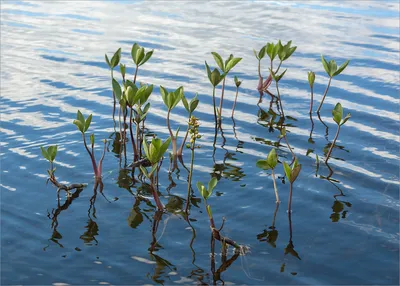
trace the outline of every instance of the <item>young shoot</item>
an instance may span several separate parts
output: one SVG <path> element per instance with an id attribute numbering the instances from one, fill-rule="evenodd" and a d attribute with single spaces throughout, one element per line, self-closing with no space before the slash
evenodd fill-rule
<path id="1" fill-rule="evenodd" d="M 151 184 L 153 196 L 157 206 L 158 210 L 162 211 L 164 207 L 163 206 L 158 195 L 157 190 L 156 184 L 158 175 L 159 164 L 170 144 L 171 139 L 170 137 L 163 142 L 158 138 L 153 138 L 150 144 L 147 144 L 146 140 L 147 139 L 143 138 L 143 146 L 145 154 L 147 158 L 150 162 L 152 167 L 149 173 L 144 166 L 140 165 L 140 169 L 145 177 L 149 179 Z M 157 173 L 156 177 L 154 174 L 156 171 Z"/>
<path id="2" fill-rule="evenodd" d="M 102 174 L 102 163 L 105 155 L 106 149 L 106 140 L 104 140 L 104 148 L 102 156 L 98 163 L 96 162 L 94 152 L 94 147 L 95 139 L 94 134 L 91 134 L 90 137 L 91 147 L 91 151 L 88 147 L 86 142 L 86 138 L 85 134 L 89 127 L 91 123 L 92 118 L 92 114 L 89 115 L 87 119 L 85 119 L 82 113 L 78 110 L 77 113 L 77 119 L 73 121 L 73 124 L 75 124 L 82 135 L 84 145 L 91 159 L 95 177 L 97 182 L 97 180 L 101 180 Z"/>
<path id="3" fill-rule="evenodd" d="M 170 124 L 170 114 L 172 110 L 181 100 L 184 96 L 184 91 L 183 86 L 182 86 L 178 88 L 174 91 L 172 92 L 168 92 L 164 87 L 160 86 L 160 93 L 161 91 L 163 101 L 166 106 L 168 110 L 167 117 L 167 124 L 172 144 L 172 154 L 175 163 L 173 168 L 174 170 L 176 166 L 177 146 L 177 138 L 179 130 L 179 127 L 175 134 L 172 131 Z"/>
<path id="4" fill-rule="evenodd" d="M 296 158 L 291 168 L 286 162 L 283 162 L 284 170 L 285 173 L 287 178 L 290 183 L 290 190 L 288 206 L 288 210 L 289 214 L 291 212 L 292 194 L 293 188 L 293 184 L 297 178 L 301 170 L 301 164 L 299 164 L 297 158 Z"/>
<path id="5" fill-rule="evenodd" d="M 153 53 L 153 50 L 150 51 L 146 53 L 144 48 L 139 46 L 136 42 L 132 47 L 131 51 L 131 55 L 134 62 L 136 66 L 133 82 L 134 83 L 136 83 L 136 79 L 139 67 L 140 66 L 141 66 L 148 61 L 151 57 Z"/>
<path id="6" fill-rule="evenodd" d="M 329 89 L 331 82 L 332 78 L 338 75 L 346 68 L 350 61 L 349 59 L 345 62 L 338 68 L 336 63 L 334 60 L 330 60 L 329 62 L 325 59 L 323 55 L 321 55 L 321 60 L 324 68 L 329 77 L 328 85 L 327 86 L 323 95 L 323 97 L 317 111 L 317 113 L 319 113 L 322 107 L 324 101 Z"/>
<path id="7" fill-rule="evenodd" d="M 221 122 L 221 120 L 224 94 L 225 84 L 226 77 L 231 69 L 237 65 L 242 59 L 243 58 L 236 58 L 231 54 L 225 62 L 223 61 L 221 56 L 217 53 L 215 52 L 210 53 L 213 55 L 215 61 L 225 76 L 224 75 L 222 86 L 220 103 L 218 111 L 218 117 Z"/>
<path id="8" fill-rule="evenodd" d="M 209 80 L 213 87 L 213 104 L 214 112 L 215 124 L 217 124 L 217 115 L 215 97 L 215 89 L 218 84 L 225 78 L 226 74 L 222 74 L 215 68 L 211 73 L 211 71 L 206 61 L 205 63 L 206 69 Z"/>
<path id="9" fill-rule="evenodd" d="M 315 73 L 311 71 L 309 71 L 308 74 L 308 80 L 310 87 L 311 92 L 310 109 L 309 114 L 312 114 L 313 102 L 313 87 L 315 79 Z"/>
<path id="10" fill-rule="evenodd" d="M 235 76 L 234 79 L 235 84 L 236 88 L 236 94 L 234 102 L 232 109 L 232 113 L 231 117 L 233 118 L 234 117 L 234 113 L 237 101 L 238 93 L 239 88 L 242 82 L 238 80 L 237 76 Z"/>
<path id="11" fill-rule="evenodd" d="M 217 178 L 213 177 L 208 183 L 208 187 L 206 188 L 203 183 L 199 182 L 198 181 L 196 185 L 200 193 L 204 200 L 206 208 L 207 213 L 210 221 L 210 225 L 212 232 L 213 238 L 222 242 L 230 245 L 236 248 L 237 249 L 241 249 L 242 247 L 230 238 L 224 237 L 220 234 L 220 230 L 222 229 L 223 225 L 223 223 L 220 229 L 216 229 L 212 213 L 211 207 L 208 203 L 208 199 L 212 194 L 212 193 L 218 182 Z"/>
<path id="12" fill-rule="evenodd" d="M 110 61 L 106 53 L 105 56 L 105 58 L 106 62 L 109 67 L 111 71 L 111 78 L 112 82 L 114 78 L 113 75 L 113 71 L 115 67 L 119 64 L 121 57 L 121 48 L 119 48 L 114 54 Z M 115 95 L 113 92 L 114 106 L 116 102 L 116 100 Z"/>
<path id="13" fill-rule="evenodd" d="M 53 168 L 53 163 L 57 154 L 58 145 L 54 145 L 46 148 L 45 148 L 41 146 L 41 151 L 44 158 L 50 162 L 50 168 L 48 171 L 49 176 L 48 181 L 49 181 L 58 188 L 57 192 L 59 196 L 60 189 L 61 190 L 63 190 L 67 192 L 68 199 L 71 195 L 70 190 L 75 189 L 79 189 L 83 188 L 87 185 L 85 184 L 72 184 L 68 185 L 60 184 L 57 180 L 55 176 L 55 172 L 56 168 Z"/>
<path id="14" fill-rule="evenodd" d="M 264 170 L 268 170 L 271 169 L 272 176 L 273 180 L 273 184 L 276 198 L 276 203 L 278 204 L 280 203 L 277 186 L 276 185 L 276 181 L 275 174 L 274 170 L 278 162 L 278 158 L 275 149 L 272 149 L 269 153 L 266 160 L 258 160 L 256 164 L 256 166 Z"/>
<path id="15" fill-rule="evenodd" d="M 351 118 L 351 116 L 349 112 L 343 119 L 343 109 L 340 103 L 337 103 L 335 107 L 332 111 L 333 119 L 336 123 L 338 126 L 338 128 L 335 136 L 325 160 L 325 163 L 327 163 L 329 159 L 333 149 L 336 143 L 337 138 L 338 138 L 341 126 L 347 122 L 347 120 Z"/>

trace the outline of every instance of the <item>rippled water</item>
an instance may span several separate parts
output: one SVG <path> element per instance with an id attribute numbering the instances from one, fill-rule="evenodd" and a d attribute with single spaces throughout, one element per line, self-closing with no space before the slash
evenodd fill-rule
<path id="1" fill-rule="evenodd" d="M 1 5 L 1 249 L 1 284 L 175 284 L 213 283 L 218 277 L 226 283 L 251 284 L 399 284 L 399 3 L 354 1 L 289 3 L 261 2 L 135 2 L 42 2 L 3 1 Z M 122 62 L 129 66 L 128 73 L 133 74 L 130 49 L 134 41 L 155 52 L 151 60 L 139 70 L 138 80 L 172 88 L 182 85 L 190 99 L 197 91 L 201 102 L 196 113 L 201 120 L 202 146 L 196 154 L 194 181 L 208 181 L 211 174 L 220 178 L 215 194 L 209 199 L 218 226 L 227 217 L 223 233 L 251 249 L 245 256 L 233 256 L 231 265 L 226 268 L 217 242 L 214 277 L 211 265 L 210 228 L 196 189 L 189 224 L 179 211 L 185 203 L 188 173 L 184 169 L 169 176 L 164 163 L 160 180 L 162 199 L 168 210 L 160 219 L 156 234 L 152 235 L 155 205 L 149 192 L 142 189 L 143 199 L 127 174 L 119 171 L 119 161 L 110 144 L 104 164 L 104 196 L 93 197 L 93 172 L 78 132 L 72 122 L 79 108 L 85 115 L 93 113 L 92 130 L 98 138 L 114 138 L 110 73 L 103 57 L 122 47 Z M 299 48 L 284 65 L 289 70 L 280 84 L 289 140 L 303 167 L 294 189 L 291 222 L 287 215 L 288 184 L 277 183 L 283 203 L 276 211 L 271 176 L 255 167 L 255 161 L 266 156 L 273 146 L 279 147 L 280 160 L 290 161 L 291 155 L 284 142 L 278 143 L 278 131 L 270 130 L 269 100 L 266 96 L 258 107 L 257 62 L 251 50 L 278 39 L 291 40 Z M 244 58 L 228 77 L 224 106 L 223 137 L 219 134 L 214 164 L 212 143 L 214 130 L 210 84 L 205 76 L 204 60 L 215 66 L 210 51 L 218 51 L 225 59 L 230 53 Z M 87 182 L 89 187 L 74 195 L 75 199 L 57 209 L 56 188 L 46 184 L 48 163 L 41 157 L 39 146 L 58 143 L 57 176 L 63 182 Z M 341 63 L 351 58 L 349 67 L 333 81 L 321 114 L 328 130 L 314 114 L 312 123 L 308 115 L 309 99 L 307 73 L 310 69 L 316 72 L 315 107 L 319 102 L 328 80 L 320 62 L 320 53 Z M 329 166 L 333 173 L 322 162 L 316 174 L 315 153 L 323 158 L 336 131 L 336 126 L 331 118 L 331 110 L 338 101 L 353 115 L 342 129 Z M 146 122 L 150 131 L 166 139 L 166 111 L 157 88 L 151 97 L 152 111 Z M 234 99 L 233 74 L 242 79 L 235 120 L 230 119 L 230 110 Z M 187 115 L 181 105 L 172 111 L 173 129 L 183 125 Z M 157 242 L 156 251 L 148 251 L 155 238 Z M 263 74 L 267 73 L 267 60 L 263 64 Z M 279 164 L 278 175 L 284 176 Z"/>

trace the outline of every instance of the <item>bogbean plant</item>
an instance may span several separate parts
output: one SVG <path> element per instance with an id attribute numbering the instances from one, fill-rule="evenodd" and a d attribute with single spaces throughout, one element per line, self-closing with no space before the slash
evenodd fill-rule
<path id="1" fill-rule="evenodd" d="M 338 128 L 335 136 L 328 153 L 325 160 L 325 163 L 327 163 L 329 159 L 333 149 L 336 143 L 337 138 L 338 138 L 341 126 L 344 125 L 351 116 L 349 112 L 343 119 L 343 109 L 340 103 L 337 103 L 335 107 L 332 111 L 333 119 L 338 126 Z"/>
<path id="2" fill-rule="evenodd" d="M 221 92 L 221 96 L 220 100 L 219 109 L 217 110 L 218 116 L 219 121 L 221 121 L 224 94 L 226 77 L 230 71 L 232 69 L 243 59 L 241 58 L 235 58 L 232 53 L 225 62 L 223 61 L 221 56 L 216 52 L 212 52 L 215 61 L 221 70 L 224 76 L 223 77 L 222 87 Z"/>
<path id="3" fill-rule="evenodd" d="M 131 54 L 135 67 L 133 82 L 126 78 L 126 65 L 120 63 L 121 57 L 121 48 L 115 52 L 111 60 L 105 55 L 106 62 L 111 71 L 111 76 L 114 104 L 118 101 L 122 113 L 124 117 L 124 130 L 120 129 L 121 138 L 126 153 L 126 118 L 129 117 L 129 127 L 131 143 L 133 147 L 134 166 L 139 166 L 142 173 L 150 182 L 153 195 L 158 210 L 163 212 L 164 208 L 158 194 L 158 174 L 163 157 L 169 146 L 172 142 L 172 155 L 174 159 L 174 171 L 176 164 L 176 157 L 182 156 L 182 150 L 190 133 L 190 143 L 186 145 L 191 151 L 191 163 L 188 180 L 188 195 L 186 213 L 188 212 L 194 159 L 194 151 L 196 147 L 196 140 L 201 137 L 198 132 L 198 119 L 192 115 L 199 103 L 197 95 L 190 101 L 184 96 L 184 90 L 182 86 L 171 92 L 160 85 L 160 91 L 163 101 L 167 108 L 167 125 L 170 137 L 164 143 L 161 139 L 153 138 L 149 144 L 144 135 L 144 122 L 151 106 L 148 100 L 153 90 L 153 85 L 136 84 L 139 67 L 146 63 L 152 56 L 153 50 L 146 53 L 144 48 L 135 43 L 132 47 Z M 277 98 L 281 112 L 280 129 L 281 133 L 280 137 L 285 139 L 287 145 L 293 156 L 292 164 L 283 163 L 284 172 L 290 184 L 288 208 L 290 215 L 291 209 L 293 186 L 301 170 L 301 166 L 287 140 L 285 127 L 282 126 L 285 118 L 279 87 L 279 83 L 287 71 L 279 72 L 283 62 L 293 54 L 297 47 L 291 45 L 291 40 L 283 46 L 280 40 L 276 43 L 267 43 L 258 53 L 254 51 L 258 64 L 259 85 L 260 95 L 264 91 L 275 97 L 267 90 L 273 79 L 276 84 Z M 214 52 L 212 54 L 221 72 L 216 67 L 212 72 L 206 61 L 205 64 L 208 78 L 213 87 L 212 95 L 215 124 L 221 121 L 226 77 L 232 68 L 240 62 L 242 58 L 236 58 L 231 54 L 225 62 L 218 53 Z M 74 123 L 82 134 L 84 146 L 91 159 L 96 181 L 101 180 L 102 170 L 102 164 L 106 150 L 106 141 L 101 159 L 97 163 L 94 154 L 94 134 L 90 135 L 91 149 L 87 144 L 85 135 L 91 123 L 92 114 L 86 120 L 78 109 L 77 118 Z M 214 220 L 208 200 L 217 184 L 218 180 L 214 177 L 209 181 L 207 189 L 201 182 L 197 182 L 197 187 L 204 200 L 211 227 L 213 238 L 221 241 L 225 249 L 225 244 L 229 244 L 238 249 L 243 248 L 232 240 L 220 234 L 223 224 L 220 229 L 216 229 Z M 177 140 L 179 129 L 173 134 L 170 122 L 170 116 L 172 109 L 178 105 L 181 100 L 188 114 L 188 127 L 179 149 L 177 145 Z M 278 157 L 275 149 L 272 149 L 265 160 L 257 160 L 257 166 L 262 169 L 267 170 L 271 169 L 277 206 L 280 202 L 275 177 L 275 170 L 278 163 Z M 325 70 L 329 76 L 329 81 L 317 112 L 319 114 L 333 77 L 341 73 L 348 66 L 348 60 L 338 68 L 334 59 L 328 62 L 321 56 L 322 62 Z M 51 146 L 46 149 L 41 147 L 43 156 L 50 162 L 49 180 L 59 188 L 69 192 L 71 186 L 80 187 L 76 185 L 66 186 L 59 184 L 55 178 L 53 164 L 57 151 L 57 146 Z M 338 124 L 338 129 L 325 160 L 328 161 L 337 140 L 341 126 L 350 118 L 350 114 L 343 118 L 343 109 L 339 102 L 332 112 L 334 121 Z M 270 58 L 268 77 L 264 83 L 261 71 L 261 61 L 266 55 Z M 313 88 L 316 74 L 310 71 L 307 76 L 311 91 L 310 116 L 312 112 L 313 100 Z M 219 108 L 216 108 L 215 89 L 223 81 Z M 122 80 L 122 89 L 120 84 L 114 77 L 114 70 L 119 63 Z M 239 88 L 241 83 L 235 75 L 236 96 L 232 110 L 233 119 Z M 145 157 L 151 166 L 150 172 L 141 163 L 134 164 L 142 160 L 142 147 Z M 278 67 L 274 70 L 274 62 L 279 59 Z M 133 132 L 133 123 L 136 127 Z"/>
<path id="4" fill-rule="evenodd" d="M 91 149 L 88 147 L 85 134 L 89 127 L 91 123 L 92 118 L 92 114 L 89 115 L 87 119 L 85 119 L 82 113 L 78 110 L 77 113 L 77 119 L 73 121 L 73 124 L 75 124 L 82 135 L 84 146 L 91 159 L 93 170 L 96 181 L 100 181 L 102 176 L 102 165 L 106 150 L 106 140 L 102 141 L 104 142 L 104 148 L 103 153 L 99 161 L 97 163 L 96 161 L 94 151 L 95 137 L 93 133 L 90 136 Z"/>

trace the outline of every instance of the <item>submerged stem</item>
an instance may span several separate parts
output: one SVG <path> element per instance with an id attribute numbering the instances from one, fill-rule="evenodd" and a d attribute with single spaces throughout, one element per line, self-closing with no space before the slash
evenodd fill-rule
<path id="1" fill-rule="evenodd" d="M 332 143 L 326 158 L 325 161 L 325 163 L 327 163 L 329 159 L 335 145 L 337 139 L 339 135 L 340 129 L 340 125 L 338 125 L 338 127 L 333 143 Z"/>
<path id="2" fill-rule="evenodd" d="M 137 157 L 137 150 L 133 134 L 132 125 L 132 121 L 133 109 L 131 106 L 130 113 L 130 118 L 129 125 L 130 131 L 130 135 L 132 143 L 133 150 L 134 156 L 134 160 L 135 162 L 138 158 Z"/>

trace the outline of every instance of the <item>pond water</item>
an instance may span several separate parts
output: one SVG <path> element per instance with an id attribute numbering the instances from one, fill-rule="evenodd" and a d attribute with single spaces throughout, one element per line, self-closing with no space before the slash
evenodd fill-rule
<path id="1" fill-rule="evenodd" d="M 146 2 L 94 2 L 6 1 L 1 4 L 1 200 L 1 284 L 59 285 L 72 284 L 112 284 L 116 285 L 229 283 L 255 285 L 274 284 L 399 284 L 399 28 L 398 23 L 399 3 L 395 1 L 355 1 L 287 3 L 263 2 Z M 200 118 L 202 138 L 195 156 L 190 221 L 180 212 L 186 203 L 187 171 L 183 168 L 169 175 L 166 159 L 160 172 L 161 199 L 168 211 L 155 219 L 155 204 L 150 192 L 137 183 L 133 185 L 128 172 L 120 171 L 112 113 L 113 105 L 109 70 L 103 57 L 122 47 L 122 62 L 127 64 L 130 78 L 134 71 L 129 51 L 134 41 L 154 51 L 153 58 L 139 69 L 138 80 L 158 86 L 150 98 L 152 106 L 146 124 L 148 131 L 164 139 L 168 136 L 165 119 L 167 112 L 158 89 L 159 84 L 173 90 L 183 84 L 187 98 L 199 94 L 200 103 L 195 115 Z M 284 141 L 279 142 L 279 133 L 269 111 L 270 98 L 266 94 L 259 105 L 257 62 L 252 50 L 279 39 L 285 42 L 291 39 L 298 49 L 282 66 L 289 69 L 280 84 L 289 142 L 303 167 L 294 185 L 291 217 L 287 211 L 289 184 L 277 181 L 282 203 L 277 210 L 271 176 L 256 167 L 255 163 L 276 146 L 280 160 L 289 162 L 292 157 Z M 212 89 L 205 72 L 204 61 L 215 67 L 211 51 L 218 51 L 224 59 L 231 53 L 244 59 L 229 73 L 224 103 L 223 120 L 213 156 L 214 120 L 212 108 Z M 212 269 L 209 221 L 195 183 L 208 181 L 212 175 L 220 180 L 210 200 L 217 226 L 226 218 L 223 234 L 250 248 L 246 255 L 235 256 L 231 247 L 226 261 L 221 255 L 219 241 L 215 246 L 215 265 Z M 79 108 L 86 115 L 94 113 L 90 130 L 98 139 L 110 138 L 103 169 L 104 193 L 94 196 L 94 181 L 90 160 L 82 144 L 80 133 L 72 123 Z M 316 72 L 314 110 L 318 105 L 328 81 L 320 60 L 320 53 L 340 63 L 352 59 L 346 70 L 334 79 L 321 113 L 322 123 L 314 112 L 311 122 L 308 114 L 310 97 L 307 76 L 309 69 Z M 55 187 L 46 184 L 48 164 L 41 156 L 40 146 L 58 144 L 59 149 L 55 164 L 57 178 L 63 183 L 89 183 L 83 191 L 74 193 L 74 198 L 70 204 L 62 193 L 59 209 Z M 351 112 L 352 118 L 343 126 L 328 166 L 321 161 L 316 171 L 315 154 L 323 160 L 337 129 L 330 112 L 337 102 L 341 102 L 346 113 Z M 187 115 L 181 103 L 171 112 L 172 127 L 184 129 Z M 229 117 L 235 93 L 233 75 L 242 79 L 234 121 Z M 268 59 L 263 59 L 262 73 L 267 74 Z M 186 150 L 183 161 L 189 165 L 190 153 Z M 96 144 L 96 155 L 100 156 L 102 144 Z M 279 163 L 276 173 L 283 177 L 283 169 Z M 128 162 L 132 156 L 128 147 Z M 275 93 L 274 83 L 269 89 Z"/>

